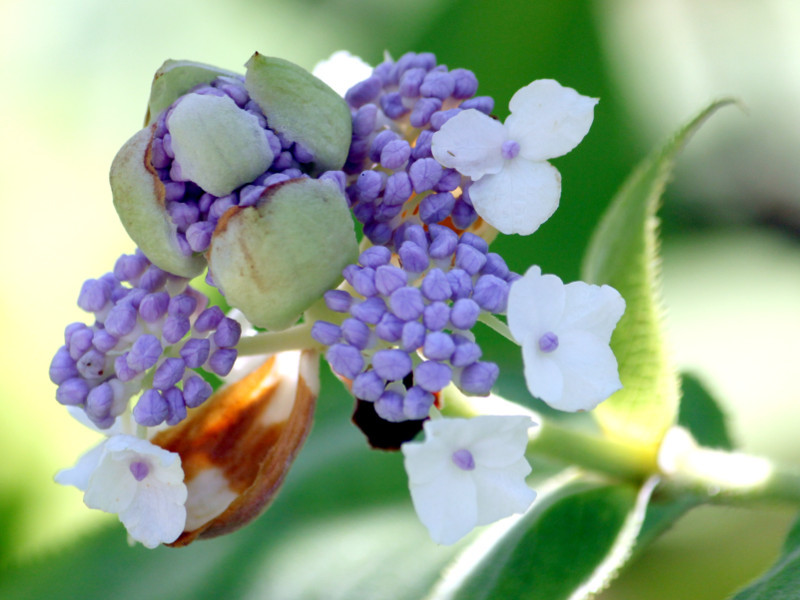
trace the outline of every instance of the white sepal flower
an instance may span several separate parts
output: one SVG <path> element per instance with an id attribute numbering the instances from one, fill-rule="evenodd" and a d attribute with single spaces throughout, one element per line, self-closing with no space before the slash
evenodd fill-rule
<path id="1" fill-rule="evenodd" d="M 607 285 L 598 286 L 579 281 L 565 285 L 556 275 L 542 275 L 540 267 L 534 266 L 510 286 L 507 313 L 509 327 L 514 338 L 522 347 L 525 376 L 529 392 L 556 409 L 572 412 L 591 409 L 622 387 L 619 377 L 617 361 L 609 345 L 612 332 L 625 310 L 625 301 L 615 289 Z"/>
<path id="2" fill-rule="evenodd" d="M 504 124 L 474 109 L 464 110 L 449 120 L 433 135 L 431 148 L 434 158 L 441 164 L 473 179 L 469 194 L 477 214 L 502 233 L 527 235 L 534 232 L 557 208 L 561 191 L 560 173 L 546 161 L 563 155 L 575 148 L 588 132 L 593 119 L 593 109 L 599 100 L 581 95 L 553 80 L 537 80 L 516 92 L 509 104 L 511 113 Z"/>
<path id="3" fill-rule="evenodd" d="M 424 423 L 425 442 L 409 442 L 402 445 L 413 504 L 418 516 L 436 543 L 453 544 L 471 531 L 474 527 L 487 524 L 516 513 L 523 513 L 535 498 L 535 492 L 526 485 L 525 480 L 531 469 L 524 455 L 528 440 L 527 430 L 534 424 L 528 416 L 496 416 L 477 416 L 471 419 L 447 418 L 429 420 Z"/>
<path id="4" fill-rule="evenodd" d="M 128 435 L 113 435 L 83 455 L 74 467 L 60 471 L 55 477 L 56 482 L 63 485 L 72 485 L 84 492 L 84 501 L 87 506 L 111 513 L 116 513 L 132 538 L 149 548 L 174 541 L 183 532 L 186 520 L 185 503 L 187 496 L 180 456 L 154 445 L 147 441 Z"/>

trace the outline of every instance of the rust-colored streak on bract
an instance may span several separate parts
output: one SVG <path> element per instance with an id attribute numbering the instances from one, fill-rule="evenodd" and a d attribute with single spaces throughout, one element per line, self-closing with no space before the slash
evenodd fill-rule
<path id="1" fill-rule="evenodd" d="M 277 373 L 275 357 L 271 357 L 263 365 L 241 380 L 218 391 L 202 406 L 196 410 L 183 423 L 159 433 L 153 439 L 154 443 L 181 456 L 186 482 L 191 481 L 206 469 L 217 468 L 223 473 L 228 489 L 238 495 L 220 515 L 192 531 L 186 531 L 170 546 L 184 546 L 199 538 L 209 538 L 233 531 L 255 518 L 266 508 L 277 492 L 296 454 L 310 431 L 316 396 L 299 374 L 290 375 L 298 378 L 290 412 L 285 419 L 264 424 L 264 417 L 274 402 L 287 402 L 285 391 L 287 373 Z M 316 359 L 312 352 L 304 352 L 299 361 Z"/>
<path id="2" fill-rule="evenodd" d="M 152 147 L 157 124 L 155 123 L 150 126 L 150 138 L 145 150 L 143 161 L 144 168 L 152 177 L 153 184 L 156 197 L 160 206 L 166 210 L 166 189 L 164 184 L 161 180 L 155 168 L 152 163 Z"/>

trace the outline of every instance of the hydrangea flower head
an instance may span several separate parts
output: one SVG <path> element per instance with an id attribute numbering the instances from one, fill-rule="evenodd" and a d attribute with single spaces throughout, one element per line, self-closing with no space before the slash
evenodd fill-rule
<path id="1" fill-rule="evenodd" d="M 186 519 L 186 507 L 187 489 L 183 482 L 184 476 L 179 455 L 156 446 L 145 440 L 129 435 L 115 435 L 108 438 L 82 456 L 74 467 L 60 471 L 56 476 L 56 482 L 65 485 L 72 485 L 85 492 L 84 501 L 88 507 L 118 514 L 119 518 L 132 538 L 149 548 L 154 548 L 160 544 L 173 542 L 183 532 Z"/>
<path id="2" fill-rule="evenodd" d="M 508 304 L 508 325 L 516 341 L 522 346 L 525 378 L 530 392 L 554 408 L 567 411 L 590 410 L 621 387 L 616 360 L 609 344 L 612 332 L 625 310 L 625 302 L 615 289 L 607 285 L 597 286 L 578 281 L 565 285 L 556 275 L 543 275 L 539 266 L 530 268 L 522 278 L 515 281 L 510 288 Z"/>
<path id="3" fill-rule="evenodd" d="M 442 544 L 453 544 L 479 525 L 484 525 L 513 514 L 524 512 L 535 498 L 535 492 L 526 485 L 525 480 L 531 469 L 524 455 L 528 440 L 527 432 L 533 421 L 527 416 L 501 416 L 489 415 L 470 419 L 446 418 L 426 421 L 424 425 L 425 442 L 406 442 L 402 447 L 414 509 L 435 542 Z"/>
<path id="4" fill-rule="evenodd" d="M 561 189 L 560 173 L 546 160 L 561 156 L 574 149 L 588 132 L 593 119 L 593 109 L 598 100 L 580 95 L 573 89 L 563 87 L 554 80 L 537 80 L 516 92 L 509 104 L 511 113 L 504 124 L 476 110 L 465 110 L 451 118 L 432 136 L 431 149 L 434 158 L 445 167 L 454 169 L 473 180 L 469 193 L 472 205 L 479 216 L 503 233 L 531 234 L 554 213 L 558 205 Z"/>

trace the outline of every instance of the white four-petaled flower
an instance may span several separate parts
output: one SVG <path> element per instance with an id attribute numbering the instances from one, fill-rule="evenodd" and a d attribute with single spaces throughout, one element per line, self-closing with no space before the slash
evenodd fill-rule
<path id="1" fill-rule="evenodd" d="M 535 492 L 526 485 L 525 480 L 531 469 L 524 455 L 528 440 L 527 430 L 534 424 L 527 416 L 480 416 L 469 419 L 447 418 L 429 420 L 424 423 L 425 442 L 410 442 L 402 445 L 413 504 L 417 514 L 435 542 L 443 544 L 455 543 L 477 526 L 487 524 L 512 514 L 524 512 L 535 498 Z"/>
<path id="2" fill-rule="evenodd" d="M 174 541 L 183 532 L 186 520 L 185 504 L 187 493 L 179 455 L 156 446 L 145 440 L 129 435 L 113 435 L 84 454 L 72 468 L 60 471 L 55 478 L 56 482 L 65 485 L 72 485 L 85 492 L 84 501 L 87 506 L 111 513 L 116 513 L 132 538 L 149 548 Z"/>
<path id="3" fill-rule="evenodd" d="M 525 377 L 530 393 L 555 408 L 567 411 L 590 410 L 621 387 L 616 359 L 609 345 L 612 332 L 625 310 L 625 301 L 615 289 L 607 285 L 597 286 L 578 281 L 565 285 L 556 275 L 542 275 L 540 267 L 534 266 L 510 286 L 507 313 L 509 327 L 514 338 L 522 347 Z"/>
<path id="4" fill-rule="evenodd" d="M 516 92 L 509 103 L 510 113 L 504 124 L 474 109 L 464 110 L 449 120 L 433 135 L 431 148 L 433 156 L 443 166 L 454 169 L 474 180 L 468 192 L 478 216 L 503 233 L 532 234 L 558 207 L 561 191 L 560 173 L 546 160 L 561 156 L 574 149 L 587 133 L 593 120 L 593 109 L 599 100 L 581 95 L 553 80 L 537 80 Z"/>

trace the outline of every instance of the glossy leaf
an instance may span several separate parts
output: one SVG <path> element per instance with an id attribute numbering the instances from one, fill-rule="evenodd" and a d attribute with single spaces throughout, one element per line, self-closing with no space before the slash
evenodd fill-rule
<path id="1" fill-rule="evenodd" d="M 720 101 L 712 104 L 686 125 L 663 147 L 646 159 L 631 175 L 617 194 L 590 241 L 583 263 L 583 279 L 591 283 L 612 285 L 621 293 L 627 304 L 626 310 L 614 333 L 611 343 L 619 364 L 620 377 L 624 387 L 594 410 L 597 421 L 608 434 L 631 443 L 655 449 L 666 431 L 677 419 L 679 400 L 679 379 L 665 347 L 660 288 L 659 249 L 656 215 L 664 189 L 679 151 L 703 122 L 728 101 Z"/>

